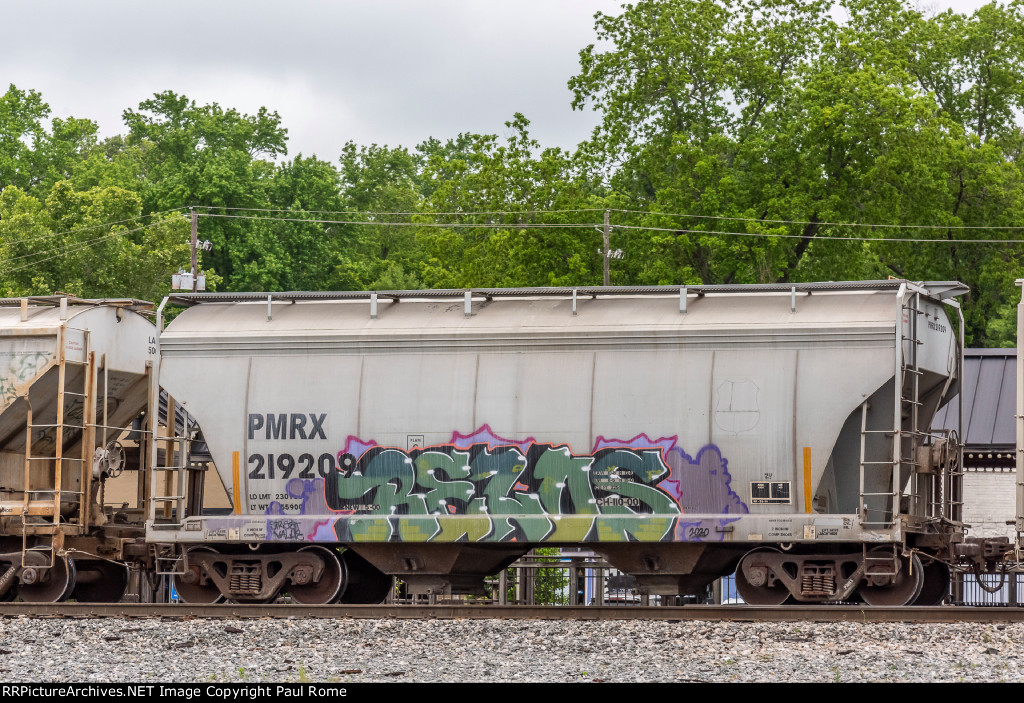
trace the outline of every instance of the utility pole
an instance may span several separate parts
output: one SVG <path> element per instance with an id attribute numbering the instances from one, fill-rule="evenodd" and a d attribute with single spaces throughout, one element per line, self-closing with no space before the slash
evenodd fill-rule
<path id="1" fill-rule="evenodd" d="M 198 216 L 194 209 L 190 207 L 191 225 L 191 239 L 190 243 L 191 251 L 192 291 L 194 293 L 198 291 L 198 259 L 197 220 Z"/>
<path id="2" fill-rule="evenodd" d="M 603 286 L 610 286 L 610 212 L 607 208 L 604 212 L 603 243 Z"/>

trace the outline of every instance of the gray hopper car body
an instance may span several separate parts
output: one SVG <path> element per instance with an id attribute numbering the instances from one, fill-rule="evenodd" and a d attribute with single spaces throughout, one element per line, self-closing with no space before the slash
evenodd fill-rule
<path id="1" fill-rule="evenodd" d="M 208 515 L 187 502 L 204 479 L 202 469 L 179 459 L 181 489 L 153 497 L 148 539 L 188 551 L 174 578 L 186 600 L 266 600 L 287 591 L 302 602 L 377 601 L 395 575 L 415 593 L 480 593 L 484 579 L 536 546 L 569 546 L 597 551 L 651 593 L 691 593 L 735 569 L 743 598 L 752 603 L 823 602 L 854 598 L 885 605 L 939 600 L 964 533 L 959 520 L 959 478 L 955 437 L 933 435 L 928 428 L 935 410 L 956 394 L 961 355 L 952 311 L 965 286 L 943 282 L 880 281 L 759 286 L 179 295 L 170 301 L 188 307 L 159 335 L 160 385 L 198 421 L 232 505 L 230 514 Z"/>

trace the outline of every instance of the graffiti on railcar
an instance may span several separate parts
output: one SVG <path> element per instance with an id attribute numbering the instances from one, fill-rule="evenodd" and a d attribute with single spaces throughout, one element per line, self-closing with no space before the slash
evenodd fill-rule
<path id="1" fill-rule="evenodd" d="M 336 538 L 343 541 L 641 541 L 722 539 L 721 518 L 709 526 L 678 522 L 677 516 L 685 512 L 746 513 L 748 509 L 731 489 L 727 464 L 716 446 L 707 445 L 693 459 L 676 445 L 676 437 L 653 440 L 643 434 L 628 440 L 599 438 L 590 454 L 575 454 L 569 446 L 497 437 L 486 425 L 470 435 L 454 433 L 449 443 L 405 450 L 350 437 L 338 457 L 337 471 L 329 472 L 324 484 L 327 509 L 346 515 L 334 523 Z M 317 538 L 322 538 L 325 525 L 317 525 Z M 303 513 L 311 506 L 304 498 Z"/>
<path id="2" fill-rule="evenodd" d="M 748 507 L 732 488 L 727 459 L 723 457 L 719 448 L 713 444 L 704 445 L 692 458 L 678 445 L 676 436 L 652 440 L 645 433 L 626 440 L 598 438 L 594 448 L 617 446 L 660 448 L 665 463 L 670 469 L 668 476 L 659 483 L 659 488 L 669 494 L 676 502 L 683 514 L 738 515 L 749 513 Z M 707 519 L 689 521 L 678 518 L 673 536 L 676 541 L 720 541 L 724 538 L 726 525 L 736 521 L 739 517 Z"/>
<path id="3" fill-rule="evenodd" d="M 270 502 L 265 511 L 268 517 L 266 524 L 267 533 L 278 539 L 285 539 L 278 536 L 286 530 L 291 532 L 293 527 L 278 528 L 274 525 L 285 516 L 305 516 L 296 525 L 302 534 L 297 538 L 292 539 L 315 541 L 335 541 L 334 523 L 335 519 L 326 502 L 324 479 L 320 478 L 310 479 L 293 478 L 286 483 L 286 500 L 275 500 Z"/>
<path id="4" fill-rule="evenodd" d="M 0 369 L 3 373 L 0 377 L 0 404 L 5 405 L 14 401 L 18 396 L 19 392 L 18 388 L 39 374 L 40 369 L 48 363 L 52 357 L 51 353 L 39 351 L 30 351 L 0 355 Z"/>
<path id="5" fill-rule="evenodd" d="M 472 434 L 453 433 L 449 441 L 427 447 L 397 448 L 350 436 L 337 456 L 324 454 L 314 465 L 309 459 L 291 462 L 287 453 L 267 453 L 265 466 L 274 465 L 285 484 L 268 484 L 268 493 L 249 493 L 254 507 L 266 515 L 265 530 L 270 539 L 318 541 L 471 541 L 492 542 L 717 541 L 724 538 L 726 525 L 749 511 L 733 488 L 727 462 L 716 445 L 704 445 L 693 458 L 678 445 L 676 436 L 653 439 L 644 434 L 625 439 L 599 437 L 589 453 L 575 453 L 569 445 L 499 437 L 486 424 Z"/>

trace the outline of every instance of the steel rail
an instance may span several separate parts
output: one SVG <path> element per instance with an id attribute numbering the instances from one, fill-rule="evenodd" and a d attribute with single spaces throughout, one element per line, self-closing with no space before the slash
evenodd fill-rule
<path id="1" fill-rule="evenodd" d="M 47 603 L 0 603 L 0 618 L 32 617 L 99 618 L 228 619 L 276 618 L 281 619 L 433 619 L 654 620 L 777 622 L 790 621 L 888 623 L 1024 622 L 1024 608 L 1004 607 L 865 607 L 855 606 L 769 607 L 736 605 L 722 606 L 700 605 L 674 606 L 592 606 L 578 607 L 556 606 L 436 605 L 331 605 L 313 606 L 294 604 L 221 604 L 215 605 L 118 603 L 114 604 Z"/>

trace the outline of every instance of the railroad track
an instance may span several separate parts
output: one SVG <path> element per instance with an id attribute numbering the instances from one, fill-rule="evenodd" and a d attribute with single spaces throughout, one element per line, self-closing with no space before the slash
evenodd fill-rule
<path id="1" fill-rule="evenodd" d="M 604 607 L 440 605 L 375 605 L 371 606 L 333 605 L 313 606 L 294 604 L 225 604 L 213 605 L 155 604 L 5 603 L 0 606 L 0 619 L 15 617 L 217 619 L 294 618 L 324 619 L 341 618 L 379 619 L 528 619 L 607 620 L 689 620 L 770 622 L 793 621 L 837 622 L 908 622 L 931 623 L 967 622 L 1024 622 L 1024 608 L 998 607 L 868 607 L 851 606 L 781 607 L 692 605 L 677 607 Z"/>

